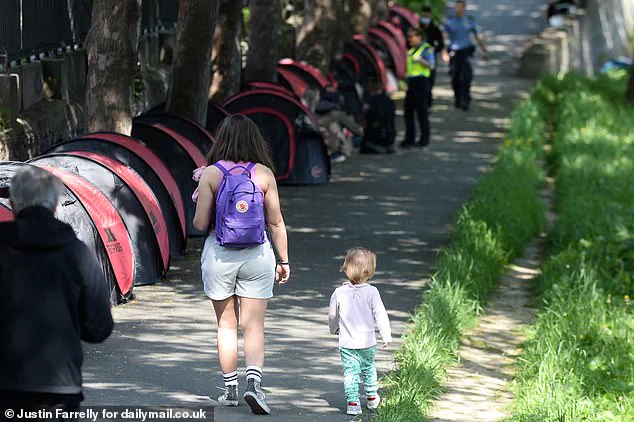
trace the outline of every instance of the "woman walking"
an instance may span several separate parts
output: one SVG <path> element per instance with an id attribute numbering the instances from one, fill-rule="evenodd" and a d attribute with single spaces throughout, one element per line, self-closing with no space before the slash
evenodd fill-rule
<path id="1" fill-rule="evenodd" d="M 217 401 L 226 406 L 238 406 L 238 322 L 243 332 L 247 387 L 244 397 L 254 414 L 269 414 L 270 410 L 265 401 L 265 396 L 261 389 L 262 373 L 264 362 L 264 323 L 268 300 L 273 297 L 273 286 L 276 279 L 281 284 L 288 282 L 290 274 L 286 230 L 280 207 L 278 192 L 268 145 L 253 121 L 242 115 L 233 115 L 223 120 L 216 134 L 216 141 L 208 157 L 209 165 L 200 178 L 194 226 L 201 231 L 208 231 L 215 215 L 215 235 L 210 234 L 205 240 L 201 259 L 202 275 L 205 293 L 212 301 L 218 324 L 217 342 L 218 354 L 226 389 Z M 275 245 L 279 258 L 277 265 L 269 237 Z M 265 232 L 268 226 L 270 236 Z"/>

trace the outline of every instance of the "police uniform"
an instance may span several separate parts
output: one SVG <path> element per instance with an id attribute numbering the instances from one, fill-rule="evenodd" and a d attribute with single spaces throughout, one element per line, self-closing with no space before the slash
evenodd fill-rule
<path id="1" fill-rule="evenodd" d="M 429 115 L 429 92 L 431 89 L 431 81 L 430 76 L 435 63 L 433 48 L 429 43 L 425 42 L 420 45 L 410 49 L 407 58 L 407 77 L 408 87 L 405 102 L 406 138 L 402 145 L 407 146 L 414 145 L 416 134 L 415 116 L 417 115 L 421 132 L 419 144 L 426 147 L 429 143 L 430 134 Z M 421 57 L 430 63 L 431 67 L 425 66 L 417 61 Z"/>
<path id="2" fill-rule="evenodd" d="M 475 20 L 472 16 L 453 16 L 446 19 L 443 30 L 449 35 L 450 43 L 449 48 L 453 53 L 450 66 L 452 83 L 456 107 L 469 108 L 471 100 L 470 89 L 473 76 L 472 59 L 475 47 L 472 41 L 472 35 L 477 35 L 477 28 Z"/>

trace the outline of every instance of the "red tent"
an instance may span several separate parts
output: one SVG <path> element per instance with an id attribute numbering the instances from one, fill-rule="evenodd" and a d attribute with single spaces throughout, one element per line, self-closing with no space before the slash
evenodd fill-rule
<path id="1" fill-rule="evenodd" d="M 396 77 L 404 80 L 406 72 L 406 53 L 405 49 L 401 47 L 395 39 L 386 33 L 376 28 L 370 28 L 368 31 L 370 40 L 373 42 L 383 46 L 383 50 L 387 52 L 391 59 Z"/>
<path id="2" fill-rule="evenodd" d="M 403 33 L 400 28 L 387 21 L 379 21 L 376 28 L 381 30 L 393 37 L 397 42 L 403 49 L 407 50 L 407 41 Z"/>
<path id="3" fill-rule="evenodd" d="M 294 72 L 300 76 L 309 83 L 318 85 L 322 89 L 324 89 L 332 84 L 324 74 L 320 70 L 315 67 L 303 62 L 299 62 L 288 58 L 287 59 L 283 59 L 278 62 L 280 68 L 285 68 Z"/>

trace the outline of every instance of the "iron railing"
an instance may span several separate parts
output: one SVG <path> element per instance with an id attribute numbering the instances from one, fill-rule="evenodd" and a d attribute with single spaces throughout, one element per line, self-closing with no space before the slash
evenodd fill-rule
<path id="1" fill-rule="evenodd" d="M 47 54 L 83 43 L 90 28 L 91 13 L 93 0 L 0 0 L 0 50 L 5 50 L 11 61 Z M 178 13 L 178 0 L 142 0 L 141 23 L 142 33 L 147 34 L 175 26 Z"/>

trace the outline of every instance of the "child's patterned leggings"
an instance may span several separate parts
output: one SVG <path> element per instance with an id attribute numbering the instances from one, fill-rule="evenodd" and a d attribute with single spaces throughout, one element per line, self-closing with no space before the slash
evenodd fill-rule
<path id="1" fill-rule="evenodd" d="M 340 352 L 344 370 L 344 385 L 346 398 L 347 402 L 359 402 L 359 381 L 361 375 L 362 377 L 367 398 L 376 396 L 377 390 L 377 375 L 375 363 L 376 346 L 363 349 L 349 349 L 340 347 Z"/>

